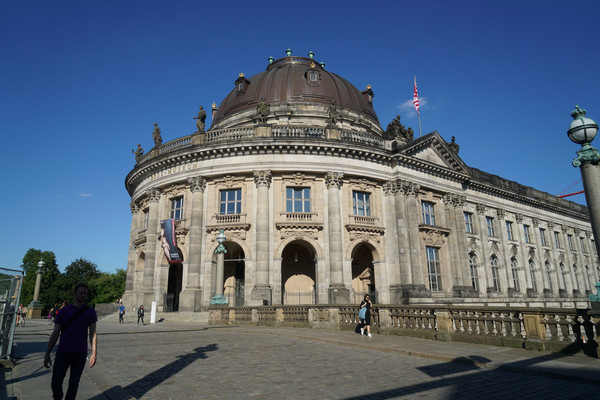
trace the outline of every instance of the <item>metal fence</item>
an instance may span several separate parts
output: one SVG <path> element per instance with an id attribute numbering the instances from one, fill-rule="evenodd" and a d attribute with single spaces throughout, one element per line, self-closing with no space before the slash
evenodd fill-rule
<path id="1" fill-rule="evenodd" d="M 0 358 L 7 359 L 12 358 L 12 348 L 16 318 L 16 311 L 20 302 L 20 296 L 23 279 L 23 271 L 0 268 Z"/>

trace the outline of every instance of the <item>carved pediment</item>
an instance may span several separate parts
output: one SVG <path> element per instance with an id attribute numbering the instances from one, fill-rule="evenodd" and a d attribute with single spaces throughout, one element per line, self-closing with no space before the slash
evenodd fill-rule
<path id="1" fill-rule="evenodd" d="M 471 174 L 469 168 L 449 145 L 440 135 L 437 131 L 433 132 L 415 140 L 403 147 L 399 149 L 399 153 L 410 158 L 421 161 L 427 164 L 437 165 L 456 172 L 467 175 Z"/>

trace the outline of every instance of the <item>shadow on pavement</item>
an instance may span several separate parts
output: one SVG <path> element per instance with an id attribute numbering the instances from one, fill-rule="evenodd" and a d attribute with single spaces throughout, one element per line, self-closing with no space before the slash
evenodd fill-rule
<path id="1" fill-rule="evenodd" d="M 178 359 L 143 377 L 123 388 L 116 386 L 107 390 L 101 394 L 93 397 L 89 400 L 106 400 L 107 398 L 115 400 L 123 400 L 135 398 L 140 398 L 155 387 L 159 385 L 191 364 L 198 359 L 208 359 L 207 352 L 218 350 L 218 344 L 210 344 L 203 347 L 199 347 L 195 349 L 190 353 L 178 356 Z"/>

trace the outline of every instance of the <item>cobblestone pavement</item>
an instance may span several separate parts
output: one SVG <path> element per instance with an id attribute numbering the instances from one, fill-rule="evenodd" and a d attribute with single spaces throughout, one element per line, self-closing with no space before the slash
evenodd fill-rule
<path id="1" fill-rule="evenodd" d="M 372 338 L 362 337 L 351 332 L 241 327 L 201 327 L 194 325 L 161 326 L 157 324 L 144 326 L 99 321 L 98 365 L 91 369 L 87 368 L 82 377 L 78 398 L 99 400 L 114 399 L 147 399 L 174 400 L 197 399 L 487 399 L 503 399 L 514 397 L 529 399 L 573 399 L 596 398 L 599 388 L 593 384 L 569 381 L 552 375 L 481 368 L 475 365 L 400 354 L 372 347 L 378 341 L 402 340 L 376 335 Z M 41 321 L 29 321 L 28 326 L 18 330 L 15 338 L 17 363 L 4 377 L 4 389 L 0 389 L 0 398 L 29 400 L 50 398 L 50 371 L 42 367 L 42 359 L 51 326 Z M 539 357 L 534 351 L 530 357 Z M 314 341 L 308 333 L 314 333 Z M 334 344 L 335 338 L 342 340 Z"/>

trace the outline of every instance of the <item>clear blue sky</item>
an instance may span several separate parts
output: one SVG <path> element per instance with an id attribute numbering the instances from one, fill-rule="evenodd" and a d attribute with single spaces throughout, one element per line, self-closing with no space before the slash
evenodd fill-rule
<path id="1" fill-rule="evenodd" d="M 374 104 L 383 128 L 399 113 L 404 124 L 418 130 L 418 122 L 410 105 L 414 74 L 418 79 L 423 134 L 436 130 L 448 141 L 455 135 L 462 159 L 471 166 L 556 195 L 580 179 L 579 171 L 570 165 L 578 147 L 566 137 L 575 103 L 588 110 L 588 116 L 600 122 L 600 1 L 385 1 L 262 2 L 140 1 L 44 1 L 5 1 L 0 4 L 0 124 L 3 151 L 0 157 L 1 206 L 4 228 L 0 236 L 0 267 L 18 268 L 28 248 L 53 251 L 62 270 L 75 259 L 85 257 L 107 272 L 126 268 L 131 214 L 123 179 L 135 164 L 131 151 L 140 142 L 145 149 L 151 149 L 153 122 L 158 122 L 165 142 L 194 132 L 197 107 L 220 103 L 232 88 L 240 71 L 249 77 L 266 69 L 268 56 L 281 58 L 288 47 L 301 56 L 312 50 L 318 61 L 362 90 L 369 83 L 375 92 Z M 570 198 L 585 205 L 583 194 Z M 582 190 L 579 182 L 570 191 Z"/>

